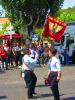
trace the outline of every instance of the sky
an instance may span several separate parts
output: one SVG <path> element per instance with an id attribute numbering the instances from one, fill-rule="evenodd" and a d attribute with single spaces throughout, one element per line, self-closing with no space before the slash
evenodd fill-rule
<path id="1" fill-rule="evenodd" d="M 2 13 L 2 17 L 4 17 L 5 14 L 3 9 L 1 5 L 0 7 L 0 12 Z"/>
<path id="2" fill-rule="evenodd" d="M 2 6 L 0 6 L 0 10 L 2 10 Z"/>
<path id="3" fill-rule="evenodd" d="M 75 6 L 75 0 L 64 0 L 63 7 L 61 8 L 66 9 L 67 9 L 67 8 Z"/>
<path id="4" fill-rule="evenodd" d="M 0 6 L 0 12 L 2 10 L 2 6 Z"/>

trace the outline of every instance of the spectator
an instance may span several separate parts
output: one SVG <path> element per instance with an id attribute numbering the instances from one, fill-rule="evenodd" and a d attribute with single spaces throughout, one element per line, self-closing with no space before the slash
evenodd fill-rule
<path id="1" fill-rule="evenodd" d="M 2 67 L 4 70 L 4 67 L 6 67 L 6 71 L 8 69 L 7 56 L 6 51 L 5 50 L 1 48 L 1 45 L 0 47 L 0 58 L 2 62 Z M 4 66 L 4 65 L 5 65 L 6 66 Z"/>

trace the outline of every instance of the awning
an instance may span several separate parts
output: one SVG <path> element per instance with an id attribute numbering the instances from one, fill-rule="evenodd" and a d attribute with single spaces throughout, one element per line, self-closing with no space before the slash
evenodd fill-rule
<path id="1" fill-rule="evenodd" d="M 2 39 L 10 39 L 10 34 L 1 34 L 0 37 Z M 19 34 L 15 33 L 13 34 L 12 35 L 12 39 L 15 38 L 21 38 L 23 37 Z"/>

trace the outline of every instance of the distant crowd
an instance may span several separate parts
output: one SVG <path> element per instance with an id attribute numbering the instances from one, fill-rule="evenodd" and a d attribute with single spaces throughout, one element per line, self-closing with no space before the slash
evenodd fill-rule
<path id="1" fill-rule="evenodd" d="M 34 56 L 37 60 L 37 62 L 41 67 L 46 64 L 46 61 L 47 63 L 49 59 L 48 55 L 49 54 L 45 52 L 47 52 L 49 48 L 46 42 L 44 46 L 43 47 L 43 42 L 37 42 L 29 44 L 21 43 L 16 42 L 18 43 L 13 43 L 12 46 L 7 44 L 3 45 L 5 46 L 1 45 L 0 46 L 0 67 L 2 70 L 6 69 L 7 70 L 12 66 L 18 67 L 22 65 L 22 59 L 25 54 L 25 49 L 29 48 L 31 51 L 31 57 L 33 57 L 34 59 Z M 41 58 L 43 59 L 40 59 Z"/>
<path id="2" fill-rule="evenodd" d="M 31 50 L 31 57 L 35 58 L 34 57 L 37 59 L 37 64 L 38 62 L 39 66 L 44 67 L 46 66 L 49 60 L 48 52 L 50 45 L 47 44 L 49 43 L 44 43 L 41 41 L 39 42 L 32 42 L 31 44 L 27 44 L 22 42 L 23 43 L 19 43 L 17 42 L 12 44 L 12 46 L 7 44 L 3 45 L 0 45 L 0 69 L 2 70 L 6 69 L 7 71 L 11 66 L 15 66 L 16 68 L 21 66 L 22 64 L 22 58 L 25 54 L 25 49 L 28 48 Z M 62 64 L 69 64 L 69 59 L 70 61 L 69 57 L 70 59 L 68 52 L 68 50 L 63 48 L 63 46 L 58 46 L 60 47 L 54 47 L 57 49 L 57 53 L 56 56 L 59 57 Z M 73 51 L 71 59 L 73 64 L 75 64 L 75 58 L 74 60 L 75 56 L 74 58 L 75 53 Z"/>

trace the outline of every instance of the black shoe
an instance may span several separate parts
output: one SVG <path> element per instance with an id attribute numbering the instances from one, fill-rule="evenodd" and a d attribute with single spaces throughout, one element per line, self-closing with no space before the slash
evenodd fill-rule
<path id="1" fill-rule="evenodd" d="M 37 93 L 35 92 L 32 94 L 37 95 Z"/>
<path id="2" fill-rule="evenodd" d="M 25 88 L 28 88 L 28 86 L 25 86 Z"/>
<path id="3" fill-rule="evenodd" d="M 8 70 L 10 69 L 6 67 L 6 70 Z"/>
<path id="4" fill-rule="evenodd" d="M 28 99 L 34 98 L 33 97 L 33 95 L 29 96 L 28 95 Z"/>

